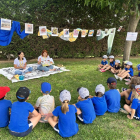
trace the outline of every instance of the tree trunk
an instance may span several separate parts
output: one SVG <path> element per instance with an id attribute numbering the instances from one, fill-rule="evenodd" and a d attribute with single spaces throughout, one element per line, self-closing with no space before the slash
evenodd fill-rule
<path id="1" fill-rule="evenodd" d="M 138 18 L 136 14 L 131 15 L 131 13 L 129 19 L 128 32 L 135 32 L 140 18 L 139 16 Z M 123 61 L 129 60 L 131 50 L 132 42 L 133 41 L 126 41 L 125 44 L 124 50 Z"/>

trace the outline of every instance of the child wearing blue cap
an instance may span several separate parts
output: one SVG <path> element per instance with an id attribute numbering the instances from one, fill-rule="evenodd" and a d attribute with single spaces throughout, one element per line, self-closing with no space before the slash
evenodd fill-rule
<path id="1" fill-rule="evenodd" d="M 44 123 L 47 122 L 47 118 L 51 116 L 53 116 L 52 113 L 54 109 L 55 105 L 54 97 L 50 95 L 49 95 L 51 91 L 51 84 L 46 82 L 43 82 L 41 85 L 41 91 L 43 95 L 44 96 L 42 96 L 38 98 L 34 107 L 38 110 L 42 117 L 41 116 L 40 122 Z"/>
<path id="2" fill-rule="evenodd" d="M 16 96 L 18 100 L 18 101 L 13 103 L 11 111 L 11 115 L 10 119 L 9 130 L 10 134 L 15 136 L 18 137 L 23 137 L 29 134 L 30 132 L 31 134 L 32 129 L 36 126 L 41 117 L 41 116 L 34 108 L 30 103 L 26 102 L 26 99 L 27 101 L 30 94 L 30 90 L 26 87 L 20 87 L 16 94 Z M 29 119 L 28 120 L 29 114 L 30 112 L 32 117 Z"/>
<path id="3" fill-rule="evenodd" d="M 78 100 L 79 100 L 75 105 L 77 109 L 77 117 L 81 122 L 85 124 L 89 124 L 93 122 L 95 120 L 96 116 L 94 108 L 92 101 L 89 97 L 89 92 L 87 88 L 81 87 L 77 89 L 77 92 L 79 92 L 79 95 Z"/>
<path id="4" fill-rule="evenodd" d="M 104 65 L 108 64 L 107 57 L 108 59 L 107 55 L 103 55 L 102 60 L 100 65 L 98 65 L 98 68 L 101 69 Z"/>
<path id="5" fill-rule="evenodd" d="M 96 115 L 99 116 L 104 115 L 107 110 L 107 105 L 106 100 L 104 95 L 105 91 L 105 87 L 101 84 L 100 84 L 96 86 L 95 91 L 95 95 L 97 95 L 92 98 L 91 99 L 93 103 Z"/>
<path id="6" fill-rule="evenodd" d="M 120 94 L 116 88 L 117 82 L 115 78 L 111 77 L 107 79 L 107 84 L 109 89 L 106 93 L 105 91 L 105 96 L 107 104 L 107 111 L 111 113 L 117 113 L 119 111 L 120 107 L 120 102 L 121 98 Z"/>
<path id="7" fill-rule="evenodd" d="M 59 99 L 62 105 L 55 108 L 54 112 L 53 110 L 53 114 L 54 116 L 53 117 L 49 117 L 48 120 L 49 124 L 53 127 L 53 129 L 57 132 L 63 137 L 70 137 L 78 133 L 79 130 L 78 125 L 76 122 L 76 118 L 75 114 L 77 111 L 76 107 L 73 105 L 69 105 L 69 103 L 71 99 L 71 95 L 69 91 L 67 90 L 62 90 L 60 93 Z"/>

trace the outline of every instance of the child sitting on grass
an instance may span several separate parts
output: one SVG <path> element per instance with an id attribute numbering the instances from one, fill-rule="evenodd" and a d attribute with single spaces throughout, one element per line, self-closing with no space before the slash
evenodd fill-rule
<path id="1" fill-rule="evenodd" d="M 125 101 L 128 105 L 131 104 L 132 100 L 131 97 L 133 88 L 134 90 L 135 88 L 135 87 L 138 83 L 138 78 L 136 77 L 132 77 L 129 87 L 129 89 L 127 89 L 124 91 L 123 91 L 120 93 L 121 97 L 125 97 Z"/>
<path id="2" fill-rule="evenodd" d="M 133 118 L 137 120 L 140 120 L 140 85 L 136 85 L 135 88 L 134 92 L 133 90 L 134 94 L 133 92 L 134 96 L 134 97 L 132 101 L 132 105 L 130 106 L 129 107 L 126 103 L 124 106 L 124 109 L 129 113 L 131 114 L 127 115 L 128 120 L 129 119 L 133 119 Z"/>
<path id="3" fill-rule="evenodd" d="M 131 76 L 132 78 L 134 71 L 133 73 L 133 69 L 132 62 L 128 61 L 126 64 L 126 66 L 125 71 L 123 71 L 116 76 L 115 75 L 116 79 L 120 79 L 122 82 L 122 79 L 126 78 L 124 77 L 131 79 Z"/>
<path id="4" fill-rule="evenodd" d="M 114 68 L 115 64 L 115 59 L 113 55 L 109 56 L 109 58 L 110 64 L 107 64 L 99 71 L 104 72 L 108 70 L 111 70 L 111 68 Z"/>
<path id="5" fill-rule="evenodd" d="M 118 74 L 120 72 L 121 68 L 120 64 L 120 60 L 115 60 L 115 64 L 114 68 L 111 68 L 111 72 L 114 74 Z"/>
<path id="6" fill-rule="evenodd" d="M 76 118 L 75 114 L 77 111 L 76 107 L 73 105 L 69 105 L 69 103 L 71 99 L 71 95 L 69 91 L 65 90 L 61 91 L 60 94 L 59 99 L 62 105 L 55 108 L 54 112 L 53 110 L 53 114 L 54 116 L 53 117 L 49 117 L 48 120 L 49 124 L 53 127 L 53 129 L 57 132 L 63 137 L 70 137 L 78 133 L 79 130 L 78 125 L 76 122 Z"/>
<path id="7" fill-rule="evenodd" d="M 117 84 L 117 82 L 115 78 L 111 77 L 107 79 L 107 83 L 109 90 L 110 91 L 105 92 L 105 96 L 107 104 L 107 111 L 111 113 L 117 113 L 119 111 L 120 107 L 120 101 L 121 97 L 120 94 L 116 88 Z"/>
<path id="8" fill-rule="evenodd" d="M 77 89 L 77 92 L 79 92 L 79 95 L 78 100 L 79 100 L 75 105 L 77 109 L 77 117 L 82 123 L 87 124 L 91 123 L 95 120 L 96 116 L 93 104 L 90 98 L 89 97 L 89 92 L 87 88 L 81 87 Z"/>
<path id="9" fill-rule="evenodd" d="M 53 116 L 52 113 L 54 109 L 55 105 L 54 97 L 49 95 L 51 91 L 51 84 L 46 82 L 43 82 L 41 85 L 41 90 L 42 94 L 44 95 L 38 98 L 34 108 L 37 110 L 39 110 L 39 112 L 42 116 L 40 120 L 40 122 L 44 122 L 43 123 L 47 122 L 47 118 L 50 116 Z"/>
<path id="10" fill-rule="evenodd" d="M 29 134 L 30 132 L 31 134 L 32 129 L 36 126 L 41 117 L 41 116 L 34 108 L 30 103 L 26 102 L 26 99 L 27 101 L 30 94 L 30 90 L 26 87 L 20 87 L 16 94 L 16 96 L 18 101 L 13 103 L 11 111 L 11 115 L 10 119 L 9 130 L 10 134 L 15 136 L 18 137 L 23 137 Z M 28 121 L 29 113 L 31 113 L 32 117 Z"/>
<path id="11" fill-rule="evenodd" d="M 0 87 L 0 129 L 2 127 L 6 127 L 9 123 L 10 115 L 9 114 L 9 110 L 12 106 L 12 104 L 10 100 L 6 100 L 4 99 L 8 91 L 9 93 L 10 89 L 9 87 Z"/>
<path id="12" fill-rule="evenodd" d="M 108 64 L 107 57 L 108 59 L 107 55 L 103 55 L 102 60 L 100 65 L 98 65 L 99 70 L 100 69 L 107 64 Z"/>
<path id="13" fill-rule="evenodd" d="M 107 105 L 106 100 L 104 95 L 105 91 L 105 87 L 101 84 L 100 84 L 96 86 L 95 91 L 95 96 L 92 98 L 91 99 L 94 106 L 95 112 L 97 116 L 99 116 L 104 115 L 107 110 Z"/>

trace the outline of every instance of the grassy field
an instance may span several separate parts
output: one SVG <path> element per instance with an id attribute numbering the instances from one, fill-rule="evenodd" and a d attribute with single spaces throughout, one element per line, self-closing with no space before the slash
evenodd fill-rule
<path id="1" fill-rule="evenodd" d="M 48 77 L 44 77 L 23 82 L 13 83 L 4 77 L 5 76 L 0 75 L 0 86 L 9 86 L 11 89 L 6 98 L 14 102 L 17 100 L 15 94 L 20 86 L 27 86 L 31 91 L 31 93 L 28 101 L 33 105 L 35 105 L 37 98 L 42 95 L 40 87 L 41 83 L 45 81 L 51 83 L 52 89 L 51 96 L 52 94 L 55 98 L 56 107 L 60 105 L 59 98 L 59 91 L 66 89 L 70 91 L 72 96 L 72 100 L 71 100 L 70 104 L 76 103 L 78 95 L 76 89 L 81 86 L 85 87 L 89 89 L 91 95 L 94 95 L 95 88 L 97 84 L 103 84 L 107 90 L 108 90 L 106 81 L 108 77 L 114 77 L 110 72 L 101 73 L 95 70 L 102 59 L 97 58 L 93 59 L 56 59 L 54 64 L 63 64 L 68 69 L 72 71 L 58 74 L 51 75 Z M 140 126 L 140 122 L 135 120 L 128 120 L 125 114 L 119 112 L 115 114 L 107 113 L 103 116 L 97 117 L 93 123 L 88 125 L 83 125 L 77 120 L 78 125 L 79 123 L 79 133 L 74 136 L 70 138 L 65 139 L 72 140 L 105 140 L 140 139 L 140 133 L 139 135 Z M 37 125 L 29 135 L 23 138 L 17 138 L 9 134 L 8 127 L 4 128 L 0 128 L 0 140 L 14 140 L 18 139 L 23 140 L 59 140 L 64 139 L 58 135 L 49 124 L 38 123 Z M 0 63 L 0 68 L 9 67 L 13 65 L 13 62 L 6 63 Z M 121 87 L 128 87 L 124 83 L 124 81 L 118 81 L 117 88 L 121 89 Z M 138 63 L 139 65 L 139 58 L 131 58 L 135 68 Z M 121 100 L 121 107 L 125 103 L 123 97 Z M 137 74 L 137 71 L 134 73 Z M 122 58 L 119 59 L 122 60 Z"/>

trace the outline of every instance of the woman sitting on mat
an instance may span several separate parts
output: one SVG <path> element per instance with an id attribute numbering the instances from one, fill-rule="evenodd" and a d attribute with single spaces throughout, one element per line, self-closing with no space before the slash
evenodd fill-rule
<path id="1" fill-rule="evenodd" d="M 37 69 L 41 71 L 53 71 L 56 69 L 53 69 L 53 65 L 51 64 L 54 64 L 53 59 L 49 57 L 48 52 L 45 50 L 43 50 L 42 53 L 43 54 L 38 57 L 38 65 Z"/>
<path id="2" fill-rule="evenodd" d="M 14 61 L 14 66 L 15 70 L 14 74 L 17 75 L 18 74 L 19 75 L 23 75 L 32 71 L 33 70 L 32 67 L 27 68 L 29 69 L 26 68 L 27 64 L 26 63 L 27 61 L 25 57 L 24 58 L 24 54 L 21 50 L 19 53 L 18 51 L 18 59 L 17 57 Z"/>

